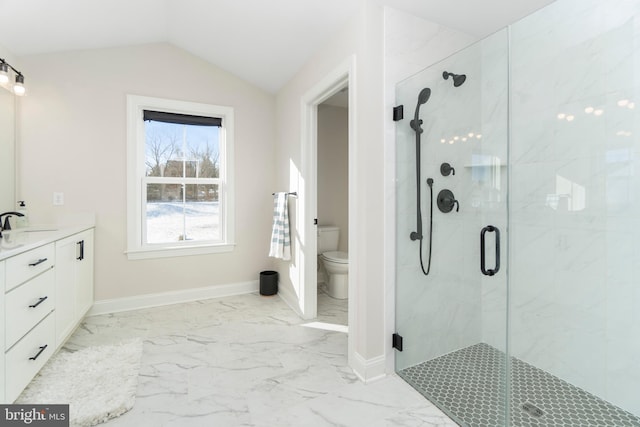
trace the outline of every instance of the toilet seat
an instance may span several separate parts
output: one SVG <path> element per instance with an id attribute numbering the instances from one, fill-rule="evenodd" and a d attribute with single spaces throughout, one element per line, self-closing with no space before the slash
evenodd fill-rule
<path id="1" fill-rule="evenodd" d="M 343 264 L 348 264 L 348 253 L 340 251 L 330 251 L 322 254 L 323 257 L 329 261 L 336 263 Z"/>

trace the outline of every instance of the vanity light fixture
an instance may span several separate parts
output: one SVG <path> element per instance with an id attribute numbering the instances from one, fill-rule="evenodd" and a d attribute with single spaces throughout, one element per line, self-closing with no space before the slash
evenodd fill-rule
<path id="1" fill-rule="evenodd" d="M 14 93 L 19 96 L 23 96 L 25 94 L 26 90 L 24 86 L 24 76 L 20 73 L 18 73 L 15 78 L 15 84 L 13 88 Z"/>
<path id="2" fill-rule="evenodd" d="M 0 83 L 1 85 L 5 85 L 9 82 L 8 67 L 7 62 L 6 64 L 3 60 L 1 63 L 0 61 Z"/>
<path id="3" fill-rule="evenodd" d="M 10 80 L 9 75 L 9 68 L 15 73 L 15 83 L 11 88 L 16 95 L 21 96 L 25 95 L 26 89 L 24 83 L 24 75 L 5 60 L 0 57 L 0 85 L 4 86 L 8 85 Z"/>

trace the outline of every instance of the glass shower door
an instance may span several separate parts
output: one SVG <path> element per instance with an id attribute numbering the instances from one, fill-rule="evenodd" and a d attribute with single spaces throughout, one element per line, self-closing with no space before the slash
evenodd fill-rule
<path id="1" fill-rule="evenodd" d="M 638 220 L 639 216 L 640 112 L 636 105 L 640 99 L 640 0 L 624 1 L 559 0 L 511 26 L 511 157 L 510 220 L 511 255 L 510 286 L 510 354 L 512 358 L 511 417 L 513 425 L 566 425 L 606 427 L 640 426 L 640 294 L 638 283 L 640 252 Z"/>
<path id="2" fill-rule="evenodd" d="M 404 105 L 404 119 L 396 123 L 397 192 L 396 285 L 396 332 L 402 339 L 402 351 L 396 351 L 396 372 L 462 426 L 503 426 L 507 417 L 506 393 L 507 307 L 507 242 L 508 74 L 507 31 L 503 30 L 396 85 L 397 105 Z"/>

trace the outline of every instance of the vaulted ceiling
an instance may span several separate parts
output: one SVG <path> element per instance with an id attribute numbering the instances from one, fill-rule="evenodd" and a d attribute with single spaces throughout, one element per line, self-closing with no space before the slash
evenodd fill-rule
<path id="1" fill-rule="evenodd" d="M 364 1 L 376 1 L 477 37 L 482 37 L 553 1 L 549 0 L 445 0 L 147 0 L 0 0 L 0 43 L 17 56 L 83 49 L 90 49 L 156 42 L 169 42 L 194 54 L 270 92 L 275 92 L 287 82 L 313 53 L 353 16 Z"/>

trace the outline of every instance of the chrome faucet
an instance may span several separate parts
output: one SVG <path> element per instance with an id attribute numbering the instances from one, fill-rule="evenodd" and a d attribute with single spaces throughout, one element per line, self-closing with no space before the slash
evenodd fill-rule
<path id="1" fill-rule="evenodd" d="M 5 212 L 1 214 L 0 215 L 0 238 L 2 238 L 2 231 L 6 231 L 11 230 L 11 226 L 9 220 L 9 218 L 13 215 L 20 217 L 24 216 L 22 213 L 13 211 L 8 211 L 10 212 Z M 2 222 L 2 216 L 6 216 L 3 226 Z"/>

